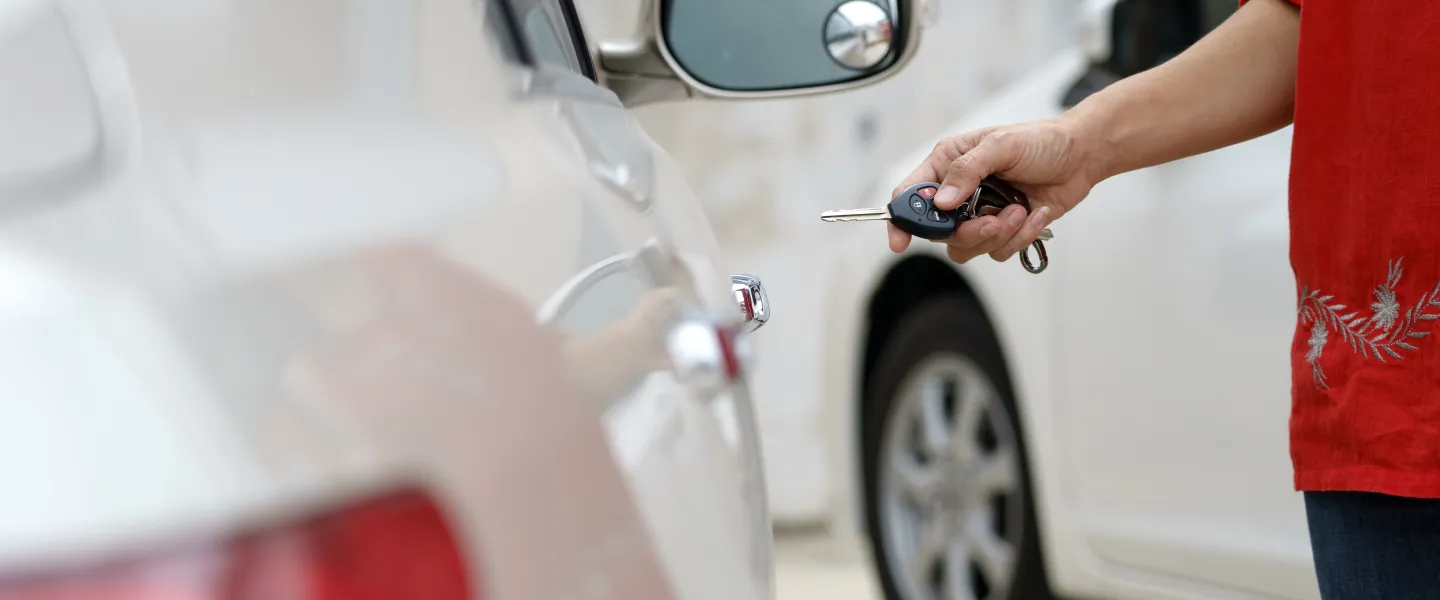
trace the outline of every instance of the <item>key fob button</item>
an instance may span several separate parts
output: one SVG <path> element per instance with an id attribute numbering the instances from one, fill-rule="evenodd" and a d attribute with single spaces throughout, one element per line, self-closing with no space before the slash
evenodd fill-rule
<path id="1" fill-rule="evenodd" d="M 924 215 L 928 207 L 927 203 L 924 198 L 917 194 L 912 194 L 909 199 L 910 207 L 919 215 Z"/>
<path id="2" fill-rule="evenodd" d="M 948 223 L 950 219 L 948 215 L 937 210 L 931 209 L 928 214 L 928 220 L 941 223 Z"/>

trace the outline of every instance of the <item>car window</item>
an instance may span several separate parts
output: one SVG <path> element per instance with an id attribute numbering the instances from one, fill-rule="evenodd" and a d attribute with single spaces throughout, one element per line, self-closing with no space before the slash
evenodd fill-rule
<path id="1" fill-rule="evenodd" d="M 591 79 L 595 79 L 593 68 L 571 0 L 512 0 L 519 25 L 528 47 L 537 63 L 572 71 Z"/>
<path id="2" fill-rule="evenodd" d="M 496 45 L 504 59 L 511 62 L 529 65 L 534 61 L 520 39 L 516 24 L 506 0 L 480 0 L 485 3 L 484 23 L 487 35 L 490 41 Z"/>

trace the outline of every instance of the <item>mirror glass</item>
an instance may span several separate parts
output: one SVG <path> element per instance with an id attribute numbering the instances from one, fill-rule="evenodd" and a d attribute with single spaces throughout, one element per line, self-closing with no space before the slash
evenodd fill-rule
<path id="1" fill-rule="evenodd" d="M 828 17 L 825 32 L 825 42 L 831 57 L 844 66 L 859 70 L 868 69 L 880 63 L 889 53 L 892 43 L 889 15 L 875 3 L 864 0 L 850 0 L 837 7 Z"/>
<path id="2" fill-rule="evenodd" d="M 694 78 L 716 89 L 735 91 L 766 91 L 820 86 L 862 79 L 886 69 L 900 53 L 898 33 L 904 30 L 897 18 L 898 0 L 665 0 L 662 6 L 662 27 L 666 45 L 678 64 Z"/>

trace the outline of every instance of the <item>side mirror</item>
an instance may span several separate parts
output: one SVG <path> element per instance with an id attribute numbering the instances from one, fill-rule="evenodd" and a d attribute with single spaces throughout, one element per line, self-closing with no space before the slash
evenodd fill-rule
<path id="1" fill-rule="evenodd" d="M 922 21 L 933 0 L 646 0 L 640 39 L 600 44 L 599 62 L 604 82 L 628 106 L 695 97 L 739 99 L 784 97 L 841 91 L 877 82 L 897 72 L 916 53 Z"/>

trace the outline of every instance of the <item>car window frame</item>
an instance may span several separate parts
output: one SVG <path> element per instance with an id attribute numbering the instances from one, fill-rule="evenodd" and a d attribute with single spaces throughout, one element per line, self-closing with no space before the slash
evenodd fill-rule
<path id="1" fill-rule="evenodd" d="M 540 10 L 548 27 L 556 36 L 566 60 L 565 70 L 573 72 L 593 82 L 599 82 L 597 69 L 573 0 L 526 0 L 525 6 Z M 536 47 L 539 42 L 530 35 L 515 0 L 481 0 L 492 3 L 496 13 L 503 14 L 508 36 L 518 41 L 517 47 L 523 55 L 523 64 L 532 69 L 559 68 L 542 59 Z"/>
<path id="2" fill-rule="evenodd" d="M 524 37 L 515 11 L 509 0 L 478 0 L 485 3 L 485 28 L 493 36 L 501 54 L 508 60 L 533 69 L 537 61 L 531 48 Z"/>
<path id="3" fill-rule="evenodd" d="M 581 74 L 593 81 L 598 82 L 598 74 L 587 38 L 576 7 L 573 0 L 539 0 L 543 2 L 552 2 L 556 4 L 565 27 L 569 34 L 572 49 L 579 64 Z"/>

